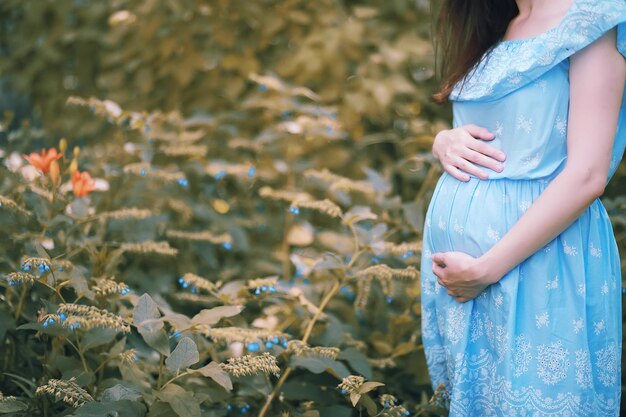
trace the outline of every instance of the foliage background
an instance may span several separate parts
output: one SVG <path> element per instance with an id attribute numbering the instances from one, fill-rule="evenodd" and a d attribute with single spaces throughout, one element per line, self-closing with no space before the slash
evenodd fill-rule
<path id="1" fill-rule="evenodd" d="M 3 229 L 0 239 L 0 273 L 16 271 L 22 256 L 42 254 L 38 244 L 47 237 L 55 242 L 52 258 L 86 247 L 70 261 L 80 266 L 86 289 L 75 282 L 65 289 L 77 297 L 93 287 L 93 279 L 109 274 L 133 288 L 132 295 L 110 300 L 83 300 L 130 317 L 140 293 L 149 292 L 161 307 L 192 317 L 203 308 L 226 304 L 245 304 L 244 313 L 228 325 L 249 329 L 257 319 L 280 321 L 276 328 L 301 339 L 309 318 L 305 307 L 295 299 L 257 300 L 252 293 L 236 301 L 223 296 L 196 300 L 177 284 L 177 277 L 189 272 L 234 285 L 259 277 L 278 275 L 282 291 L 299 287 L 318 306 L 334 282 L 327 271 L 308 272 L 301 259 L 317 259 L 327 252 L 350 257 L 349 240 L 353 238 L 349 225 L 303 209 L 297 217 L 284 201 L 269 201 L 258 193 L 263 186 L 310 193 L 320 200 L 328 196 L 346 212 L 355 206 L 368 207 L 378 218 L 363 221 L 358 237 L 369 258 L 354 264 L 354 274 L 380 262 L 395 268 L 419 267 L 419 252 L 391 254 L 379 249 L 386 244 L 419 244 L 424 213 L 439 170 L 428 154 L 435 133 L 449 125 L 449 107 L 432 104 L 428 98 L 435 90 L 429 4 L 426 0 L 356 1 L 244 0 L 57 0 L 4 0 L 0 6 L 0 109 L 14 113 L 3 122 L 0 143 L 4 156 L 56 145 L 60 137 L 81 148 L 80 167 L 109 182 L 110 191 L 95 194 L 86 204 L 100 214 L 131 206 L 152 210 L 149 219 L 111 222 L 99 228 L 82 227 L 80 216 L 57 217 L 71 201 L 46 204 L 16 175 L 3 167 L 0 192 L 36 214 L 28 221 L 12 213 L 0 213 Z M 419 334 L 419 283 L 400 281 L 392 291 L 375 283 L 363 313 L 358 309 L 363 289 L 357 281 L 342 281 L 342 292 L 328 306 L 329 317 L 316 325 L 311 344 L 339 347 L 351 372 L 386 384 L 382 390 L 398 397 L 414 413 L 423 413 L 430 394 Z M 76 353 L 63 346 L 64 335 L 50 335 L 15 329 L 20 325 L 37 323 L 38 310 L 55 296 L 33 286 L 24 312 L 17 315 L 5 282 L 0 327 L 2 343 L 0 391 L 24 399 L 34 390 L 13 374 L 39 387 L 50 378 L 69 378 L 78 364 Z M 333 416 L 350 415 L 350 403 L 334 390 L 332 395 L 320 388 L 338 384 L 331 372 L 319 374 L 304 366 L 285 385 L 286 397 L 277 399 L 272 413 L 307 413 L 333 406 Z M 150 388 L 140 387 L 126 371 L 105 366 L 106 374 L 95 384 L 87 377 L 85 384 L 96 395 L 119 380 L 141 393 L 139 414 L 168 415 L 175 408 L 152 391 L 162 375 L 135 328 L 124 343 L 143 353 L 138 370 L 150 381 Z M 203 415 L 224 415 L 226 402 L 248 401 L 257 413 L 277 380 L 260 378 L 239 383 L 234 392 L 202 400 L 194 380 L 181 385 L 201 404 Z M 623 163 L 603 199 L 612 218 L 622 254 L 626 240 L 626 174 Z M 176 258 L 156 255 L 111 255 L 121 243 L 147 240 L 168 240 L 178 251 Z M 187 188 L 124 174 L 124 167 L 139 162 L 184 176 Z M 143 121 L 138 125 L 123 122 L 127 116 L 92 102 L 93 116 L 82 106 L 66 106 L 69 95 L 112 100 Z M 219 242 L 176 239 L 168 230 L 205 231 L 229 236 L 230 248 Z M 68 413 L 63 406 L 32 394 L 27 412 Z M 333 188 L 336 178 L 313 182 L 308 169 L 329 171 L 358 182 Z M 89 354 L 87 367 L 98 368 L 98 357 L 112 348 L 104 343 Z M 234 353 L 225 350 L 210 356 L 223 362 Z M 211 344 L 192 334 L 202 353 Z M 385 357 L 395 360 L 390 369 L 375 364 Z M 61 358 L 41 366 L 41 358 L 53 354 Z M 174 334 L 177 327 L 168 321 L 166 328 Z M 169 338 L 172 350 L 179 336 Z"/>

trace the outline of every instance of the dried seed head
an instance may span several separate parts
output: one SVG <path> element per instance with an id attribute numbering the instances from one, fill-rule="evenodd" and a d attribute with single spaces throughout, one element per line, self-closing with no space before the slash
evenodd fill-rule
<path id="1" fill-rule="evenodd" d="M 336 359 L 337 355 L 340 353 L 340 349 L 333 347 L 323 347 L 319 346 L 315 347 L 312 347 L 305 343 L 300 340 L 291 340 L 288 344 L 286 351 L 298 356 L 310 357 L 311 356 L 321 356 L 328 357 L 332 359 Z"/>
<path id="2" fill-rule="evenodd" d="M 337 387 L 342 390 L 342 393 L 346 394 L 359 393 L 359 389 L 365 382 L 365 378 L 361 376 L 350 375 L 350 376 L 343 378 L 342 382 Z"/>
<path id="3" fill-rule="evenodd" d="M 0 194 L 0 209 L 5 208 L 22 214 L 26 216 L 28 216 L 32 215 L 32 212 L 23 208 L 19 205 L 13 200 L 7 197 L 1 196 Z"/>
<path id="4" fill-rule="evenodd" d="M 122 252 L 141 253 L 146 254 L 150 253 L 173 256 L 177 254 L 178 250 L 174 248 L 170 247 L 169 243 L 164 241 L 157 242 L 153 241 L 143 241 L 145 242 L 133 243 L 126 243 L 122 244 L 120 248 Z"/>
<path id="5" fill-rule="evenodd" d="M 278 375 L 280 374 L 280 369 L 276 363 L 276 358 L 268 352 L 264 352 L 260 355 L 255 356 L 251 355 L 246 355 L 235 358 L 229 358 L 227 364 L 222 363 L 221 366 L 224 370 L 232 375 L 237 377 L 251 375 L 256 375 L 262 373 Z"/>
<path id="6" fill-rule="evenodd" d="M 290 210 L 297 213 L 300 208 L 305 208 L 316 211 L 326 214 L 331 217 L 340 218 L 344 215 L 343 214 L 341 208 L 334 203 L 328 199 L 320 200 L 303 200 L 297 199 L 292 201 Z"/>
<path id="7" fill-rule="evenodd" d="M 26 284 L 31 284 L 38 278 L 31 274 L 23 272 L 13 272 L 6 275 L 6 280 L 10 286 Z"/>
<path id="8" fill-rule="evenodd" d="M 131 219 L 142 220 L 150 217 L 154 215 L 151 211 L 146 209 L 132 208 L 124 208 L 122 209 L 108 212 L 104 212 L 99 215 L 100 220 L 105 221 L 111 219 Z"/>
<path id="9" fill-rule="evenodd" d="M 88 392 L 76 384 L 76 379 L 73 377 L 68 380 L 50 379 L 47 384 L 41 386 L 36 389 L 36 394 L 41 395 L 48 394 L 53 396 L 57 401 L 61 400 L 67 404 L 74 407 L 80 407 L 86 403 L 94 400 Z"/>
<path id="10" fill-rule="evenodd" d="M 118 294 L 125 295 L 130 292 L 130 288 L 124 283 L 119 283 L 115 281 L 113 277 L 109 278 L 103 278 L 95 280 L 96 285 L 91 288 L 97 295 L 102 297 L 113 294 Z"/>
<path id="11" fill-rule="evenodd" d="M 201 231 L 197 232 L 177 230 L 169 230 L 165 233 L 167 237 L 177 239 L 181 239 L 195 241 L 203 241 L 212 243 L 217 244 L 232 243 L 232 239 L 231 235 L 227 233 L 219 234 L 215 234 L 210 231 Z"/>
<path id="12" fill-rule="evenodd" d="M 221 280 L 215 283 L 214 283 L 203 277 L 196 275 L 192 273 L 187 273 L 178 279 L 178 283 L 184 288 L 191 288 L 194 294 L 202 291 L 209 294 L 218 291 L 222 284 Z"/>
<path id="13" fill-rule="evenodd" d="M 265 342 L 270 341 L 283 340 L 283 341 L 287 340 L 290 336 L 281 332 L 264 329 L 253 329 L 234 327 L 210 328 L 207 326 L 198 330 L 215 342 L 220 342 L 231 343 L 235 342 L 248 343 L 261 341 Z"/>

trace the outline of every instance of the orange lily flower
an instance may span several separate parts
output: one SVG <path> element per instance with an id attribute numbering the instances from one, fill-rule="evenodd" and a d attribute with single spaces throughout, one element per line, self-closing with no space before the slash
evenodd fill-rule
<path id="1" fill-rule="evenodd" d="M 86 196 L 95 189 L 95 182 L 91 176 L 88 172 L 81 172 L 76 170 L 73 175 L 71 180 L 73 188 L 73 194 L 78 197 L 82 197 Z"/>
<path id="2" fill-rule="evenodd" d="M 29 155 L 22 155 L 31 165 L 40 170 L 45 174 L 49 172 L 52 161 L 56 161 L 63 156 L 57 152 L 56 148 L 53 147 L 48 150 L 42 149 L 40 153 L 32 153 Z"/>

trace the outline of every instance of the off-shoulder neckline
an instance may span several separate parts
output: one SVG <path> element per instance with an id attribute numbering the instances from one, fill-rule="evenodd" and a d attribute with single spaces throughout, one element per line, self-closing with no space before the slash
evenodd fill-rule
<path id="1" fill-rule="evenodd" d="M 576 7 L 579 0 L 572 0 L 571 4 L 564 15 L 559 22 L 554 26 L 546 31 L 536 35 L 524 38 L 507 40 L 501 39 L 496 43 L 496 46 L 503 45 L 512 45 L 521 44 L 538 40 L 550 35 L 564 25 L 569 16 L 571 15 Z"/>

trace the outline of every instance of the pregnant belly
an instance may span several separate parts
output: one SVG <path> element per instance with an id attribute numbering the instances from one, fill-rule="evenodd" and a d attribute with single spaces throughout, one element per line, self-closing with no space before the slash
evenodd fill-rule
<path id="1" fill-rule="evenodd" d="M 490 248 L 513 226 L 547 186 L 548 181 L 540 180 L 521 180 L 504 179 L 481 180 L 473 177 L 467 182 L 461 182 L 445 172 L 437 183 L 426 217 L 427 237 L 433 252 L 458 251 L 467 253 L 475 257 L 480 256 Z"/>

